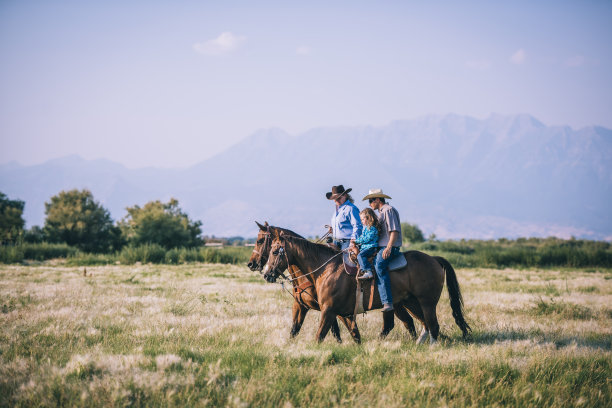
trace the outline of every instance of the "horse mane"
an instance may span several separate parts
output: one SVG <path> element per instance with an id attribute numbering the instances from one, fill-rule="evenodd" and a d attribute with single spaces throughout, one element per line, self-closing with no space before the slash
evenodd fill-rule
<path id="1" fill-rule="evenodd" d="M 336 255 L 340 252 L 324 244 L 314 243 L 308 240 L 301 237 L 284 236 L 285 239 L 290 241 L 296 245 L 305 258 L 317 258 L 325 256 L 330 257 Z"/>
<path id="2" fill-rule="evenodd" d="M 280 227 L 272 226 L 271 226 L 268 228 L 279 230 L 277 231 L 282 232 L 286 235 L 297 238 L 304 239 L 302 236 L 288 229 Z"/>

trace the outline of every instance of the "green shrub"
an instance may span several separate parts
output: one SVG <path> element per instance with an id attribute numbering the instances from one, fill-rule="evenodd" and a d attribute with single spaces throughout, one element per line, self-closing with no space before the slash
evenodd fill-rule
<path id="1" fill-rule="evenodd" d="M 112 254 L 100 254 L 84 253 L 80 252 L 76 254 L 67 258 L 66 264 L 70 266 L 86 266 L 107 265 L 112 264 L 116 262 L 116 256 Z"/>
<path id="2" fill-rule="evenodd" d="M 200 249 L 196 248 L 182 248 L 179 255 L 179 263 L 200 262 L 204 262 L 204 259 L 200 251 Z"/>
<path id="3" fill-rule="evenodd" d="M 41 243 L 39 244 L 23 244 L 24 252 L 24 259 L 40 261 L 57 258 L 66 258 L 74 255 L 78 252 L 77 248 L 70 246 L 67 244 L 61 244 Z"/>
<path id="4" fill-rule="evenodd" d="M 168 250 L 165 255 L 165 263 L 168 264 L 178 264 L 180 260 L 180 257 L 181 249 L 175 248 Z"/>
<path id="5" fill-rule="evenodd" d="M 23 244 L 0 246 L 0 262 L 5 263 L 19 263 L 28 260 L 42 261 L 57 258 L 66 258 L 75 255 L 78 251 L 77 249 L 66 244 L 34 243 L 21 243 Z"/>
<path id="6" fill-rule="evenodd" d="M 24 250 L 23 246 L 7 245 L 4 246 L 0 246 L 0 262 L 7 264 L 21 263 L 24 259 Z"/>
<path id="7" fill-rule="evenodd" d="M 247 263 L 252 251 L 250 248 L 244 247 L 232 247 L 228 248 L 222 248 L 218 249 L 208 248 L 203 248 L 199 251 L 202 257 L 202 262 L 211 263 L 236 264 Z"/>
<path id="8" fill-rule="evenodd" d="M 455 267 L 484 267 L 493 268 L 516 267 L 528 268 L 549 267 L 581 267 L 612 268 L 612 246 L 609 242 L 578 240 L 563 240 L 555 238 L 522 238 L 515 240 L 506 239 L 495 241 L 470 240 L 450 241 L 431 241 L 412 244 L 403 250 L 419 250 L 433 256 L 443 256 Z M 113 254 L 95 255 L 81 252 L 67 244 L 31 243 L 23 243 L 18 245 L 0 246 L 0 263 L 18 263 L 28 260 L 42 261 L 55 258 L 66 258 L 70 265 L 100 265 L 114 263 L 118 261 L 123 264 L 146 263 L 156 263 L 177 264 L 195 262 L 234 264 L 246 264 L 253 248 L 236 246 L 219 248 L 202 247 L 166 249 L 157 244 L 145 244 L 137 246 L 128 246 Z"/>
<path id="9" fill-rule="evenodd" d="M 166 250 L 161 246 L 157 244 L 144 244 L 144 245 L 124 247 L 118 255 L 118 260 L 123 264 L 133 264 L 137 262 L 146 263 L 164 263 L 166 256 Z"/>

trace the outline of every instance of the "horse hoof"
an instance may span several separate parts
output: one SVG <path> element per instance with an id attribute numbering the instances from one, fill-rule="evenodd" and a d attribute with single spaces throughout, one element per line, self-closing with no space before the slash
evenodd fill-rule
<path id="1" fill-rule="evenodd" d="M 428 331 L 424 330 L 423 330 L 420 335 L 416 342 L 417 345 L 423 344 L 430 336 Z"/>

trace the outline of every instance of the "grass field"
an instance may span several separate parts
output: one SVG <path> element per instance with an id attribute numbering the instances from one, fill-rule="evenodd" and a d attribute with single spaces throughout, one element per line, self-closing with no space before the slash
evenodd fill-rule
<path id="1" fill-rule="evenodd" d="M 531 270 L 457 269 L 465 301 L 467 320 L 474 330 L 471 340 L 463 341 L 452 318 L 446 292 L 438 307 L 443 338 L 437 346 L 417 345 L 399 324 L 384 341 L 377 338 L 383 320 L 379 311 L 357 318 L 364 342 L 356 346 L 342 327 L 343 345 L 329 336 L 321 345 L 313 341 L 320 313 L 311 311 L 298 338 L 289 339 L 292 298 L 277 285 L 265 284 L 260 277 L 241 266 L 208 264 L 174 266 L 148 265 L 87 267 L 87 276 L 83 276 L 83 268 L 49 264 L 40 266 L 0 266 L 0 406 L 220 406 L 243 407 L 354 406 L 358 407 L 451 406 L 612 406 L 612 272 L 608 270 Z"/>

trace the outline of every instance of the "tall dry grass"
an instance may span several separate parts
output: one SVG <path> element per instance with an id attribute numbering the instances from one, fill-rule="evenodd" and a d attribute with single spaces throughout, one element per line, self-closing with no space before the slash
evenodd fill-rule
<path id="1" fill-rule="evenodd" d="M 81 267 L 51 266 L 2 266 L 0 276 L 0 406 L 336 406 L 340 405 L 361 406 L 610 406 L 612 381 L 612 274 L 608 271 L 461 269 L 457 271 L 466 304 L 467 319 L 474 330 L 471 340 L 463 341 L 453 321 L 447 296 L 443 297 L 438 309 L 444 337 L 438 346 L 417 346 L 405 330 L 398 325 L 384 341 L 377 338 L 382 323 L 379 311 L 358 318 L 364 344 L 354 345 L 343 327 L 344 344 L 337 344 L 331 336 L 319 345 L 314 340 L 320 313 L 311 311 L 299 336 L 289 340 L 291 297 L 277 285 L 267 284 L 243 266 L 195 264 L 177 266 L 148 265 L 87 267 L 87 277 Z"/>

